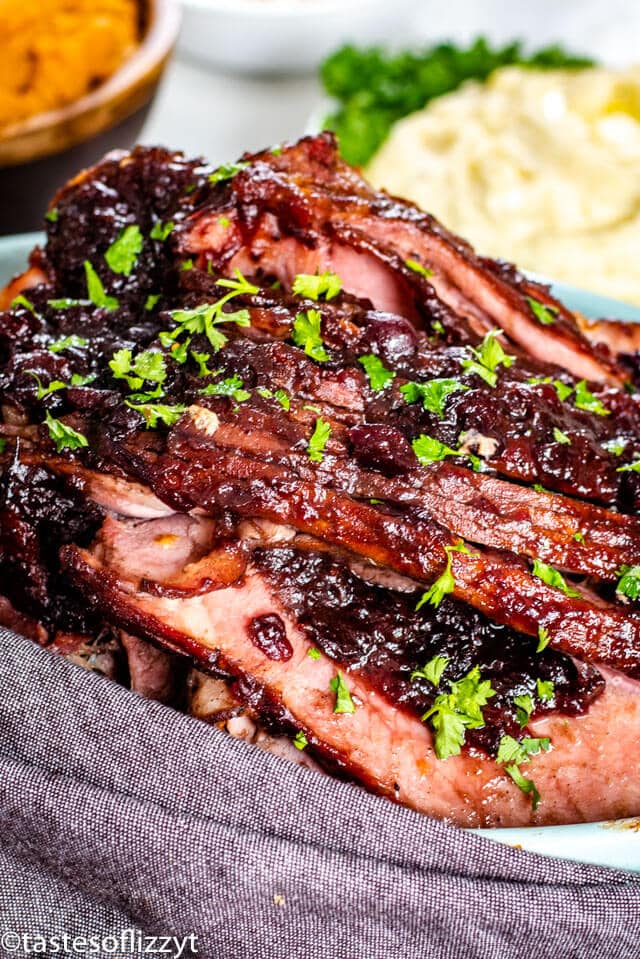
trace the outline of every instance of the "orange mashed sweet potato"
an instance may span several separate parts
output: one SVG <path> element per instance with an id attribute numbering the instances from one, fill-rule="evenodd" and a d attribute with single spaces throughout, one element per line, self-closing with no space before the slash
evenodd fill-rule
<path id="1" fill-rule="evenodd" d="M 40 113 L 69 104 L 98 86 L 113 74 L 138 45 L 140 30 L 140 0 L 0 0 L 0 129 Z"/>

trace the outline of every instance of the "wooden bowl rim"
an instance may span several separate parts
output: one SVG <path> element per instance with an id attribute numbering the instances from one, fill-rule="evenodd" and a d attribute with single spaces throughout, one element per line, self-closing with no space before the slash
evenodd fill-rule
<path id="1" fill-rule="evenodd" d="M 119 108 L 117 119 L 124 119 L 142 105 L 141 94 L 151 90 L 176 42 L 181 17 L 175 0 L 149 0 L 150 22 L 139 46 L 114 74 L 98 87 L 70 104 L 41 113 L 9 126 L 0 135 L 0 166 L 23 162 L 61 151 L 57 143 L 48 149 L 44 142 L 46 133 L 60 126 L 73 130 L 75 121 L 95 115 L 103 114 L 102 120 L 89 125 L 89 136 L 71 136 L 67 147 L 92 137 L 114 123 L 114 111 Z M 122 109 L 131 94 L 139 94 L 133 97 L 130 111 Z"/>

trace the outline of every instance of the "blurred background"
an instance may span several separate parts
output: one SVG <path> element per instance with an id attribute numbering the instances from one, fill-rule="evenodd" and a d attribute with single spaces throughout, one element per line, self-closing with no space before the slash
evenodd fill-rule
<path id="1" fill-rule="evenodd" d="M 636 279 L 640 200 L 640 77 L 635 63 L 640 35 L 640 4 L 621 0 L 448 0 L 447 4 L 399 0 L 136 0 L 0 0 L 0 234 L 38 228 L 55 188 L 109 149 L 139 143 L 165 145 L 219 164 L 236 159 L 244 150 L 254 150 L 331 125 L 339 132 L 344 159 L 362 165 L 375 184 L 417 201 L 490 254 L 516 259 L 526 267 L 640 304 L 640 279 Z"/>

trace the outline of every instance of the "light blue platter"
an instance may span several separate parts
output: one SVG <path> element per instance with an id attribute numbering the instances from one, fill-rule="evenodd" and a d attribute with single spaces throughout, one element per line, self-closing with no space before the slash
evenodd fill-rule
<path id="1" fill-rule="evenodd" d="M 475 830 L 484 837 L 530 851 L 580 862 L 602 865 L 640 872 L 640 817 L 633 819 L 565 826 L 480 830 Z M 562 284 L 553 284 L 554 293 L 571 308 L 580 311 L 590 318 L 608 317 L 640 323 L 640 308 L 619 302 Z M 29 252 L 35 244 L 43 241 L 42 234 L 32 233 L 0 238 L 0 287 L 16 273 L 24 269 Z"/>

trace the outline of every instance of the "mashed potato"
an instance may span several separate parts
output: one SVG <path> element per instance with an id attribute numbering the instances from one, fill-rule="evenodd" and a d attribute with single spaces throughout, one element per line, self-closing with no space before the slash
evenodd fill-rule
<path id="1" fill-rule="evenodd" d="M 0 0 L 0 129 L 31 116 L 73 102 L 113 74 L 135 47 L 139 38 L 139 3 L 135 0 Z"/>
<path id="2" fill-rule="evenodd" d="M 511 67 L 496 72 L 486 84 L 471 82 L 398 123 L 365 172 L 374 184 L 412 200 L 471 241 L 480 252 L 512 260 L 526 268 L 605 294 L 640 304 L 640 66 L 621 73 L 598 68 L 579 71 L 540 71 Z"/>

